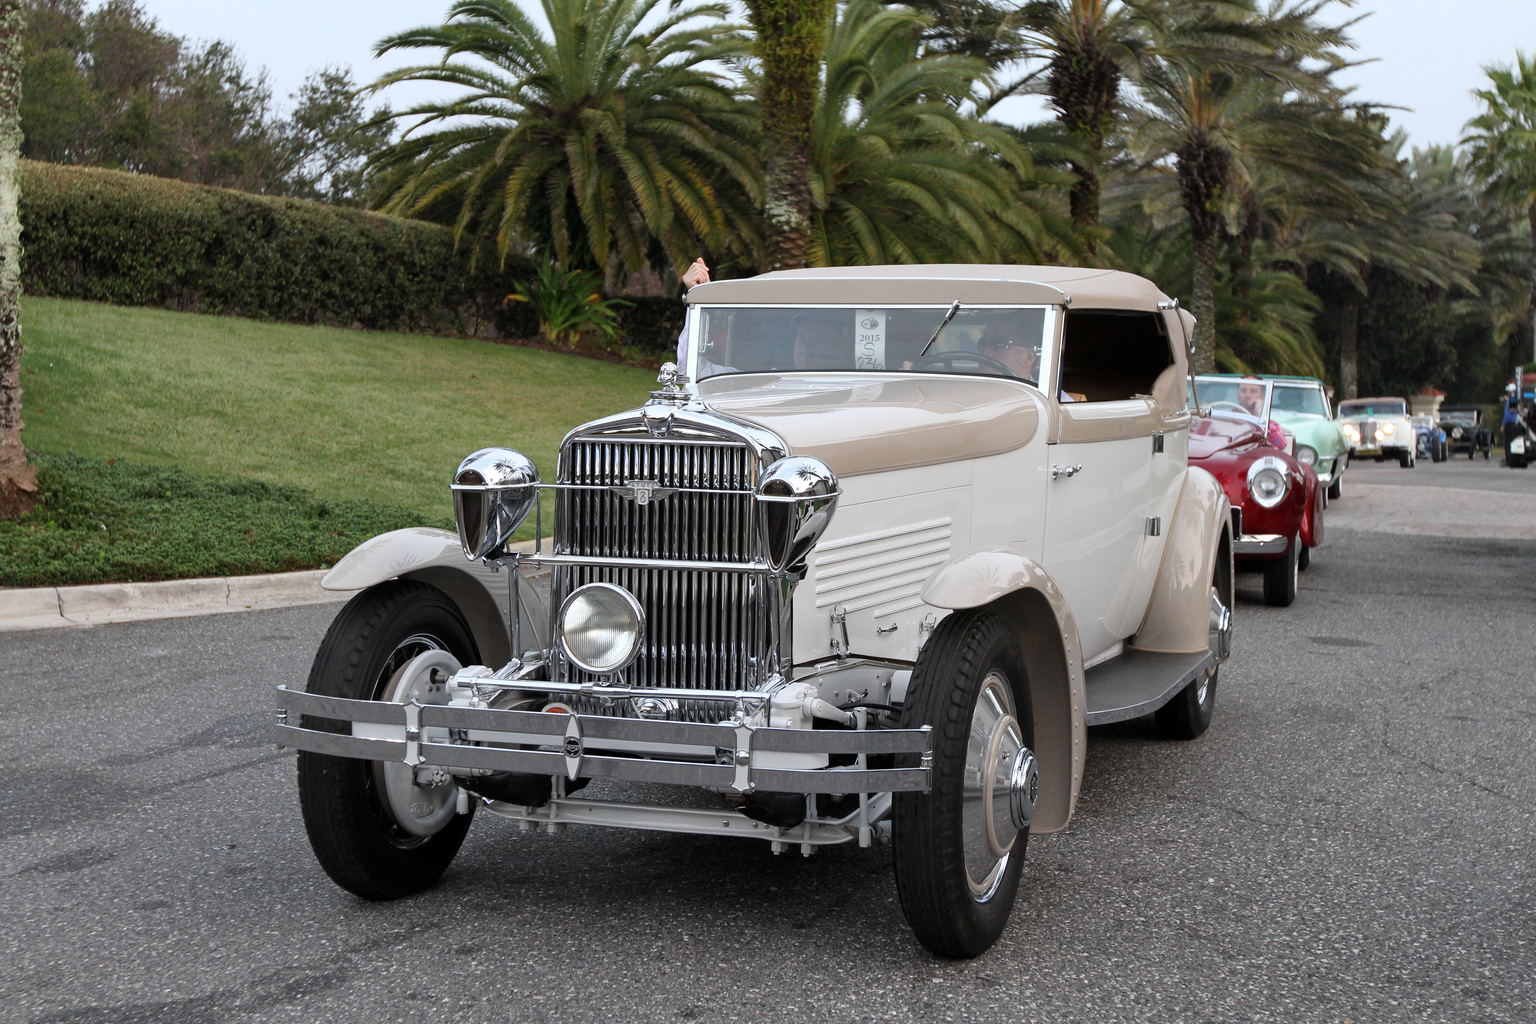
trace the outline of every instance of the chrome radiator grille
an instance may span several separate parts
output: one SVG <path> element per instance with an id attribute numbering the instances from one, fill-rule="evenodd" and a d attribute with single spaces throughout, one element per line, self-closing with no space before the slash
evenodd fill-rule
<path id="1" fill-rule="evenodd" d="M 559 490 L 556 503 L 554 549 L 560 555 L 743 564 L 755 561 L 759 552 L 751 493 L 760 469 L 753 450 L 742 444 L 632 438 L 576 438 L 561 451 L 558 473 Z M 617 567 L 600 565 L 555 566 L 552 598 L 555 607 L 577 587 L 593 582 L 610 582 L 628 589 L 639 601 L 646 615 L 646 634 L 639 658 L 623 675 L 633 685 L 736 690 L 753 688 L 771 643 L 770 589 L 758 573 L 728 570 Z M 734 709 L 720 702 L 685 701 L 673 717 L 698 721 L 725 718 Z M 630 713 L 625 701 L 606 709 L 590 699 L 580 699 L 582 713 Z M 593 678 L 570 665 L 559 665 L 556 675 L 577 682 Z"/>
<path id="2" fill-rule="evenodd" d="M 573 439 L 561 453 L 557 477 L 561 484 L 598 485 L 600 490 L 561 490 L 557 504 L 555 533 L 556 553 L 603 557 L 678 559 L 694 561 L 750 562 L 757 556 L 751 490 L 759 477 L 754 452 L 743 444 L 614 439 Z M 609 488 L 634 486 L 636 482 L 655 489 L 642 504 L 639 494 L 627 496 Z M 673 488 L 700 488 L 706 492 L 663 494 Z M 730 495 L 707 491 L 736 491 Z"/>

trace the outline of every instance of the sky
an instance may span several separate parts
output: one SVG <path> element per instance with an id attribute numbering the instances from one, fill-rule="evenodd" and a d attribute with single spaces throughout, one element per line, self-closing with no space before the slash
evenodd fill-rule
<path id="1" fill-rule="evenodd" d="M 1409 108 L 1390 112 L 1396 124 L 1407 129 L 1411 145 L 1453 144 L 1478 106 L 1470 91 L 1484 85 L 1483 64 L 1511 62 L 1517 47 L 1536 54 L 1536 0 L 1359 0 L 1354 12 L 1368 15 L 1353 30 L 1358 46 L 1356 57 L 1370 62 L 1348 71 L 1341 80 L 1356 87 L 1354 99 Z M 447 0 L 139 0 L 146 11 L 174 34 L 232 43 L 250 65 L 264 65 L 281 105 L 311 71 L 328 64 L 349 65 L 360 83 L 408 60 L 408 56 L 375 61 L 370 50 L 378 39 L 401 30 L 438 21 L 448 7 Z M 1043 117 L 1042 108 L 1032 100 L 1020 100 L 999 111 L 1002 117 L 1020 121 Z M 397 109 L 432 95 L 435 87 L 411 85 L 386 96 Z"/>

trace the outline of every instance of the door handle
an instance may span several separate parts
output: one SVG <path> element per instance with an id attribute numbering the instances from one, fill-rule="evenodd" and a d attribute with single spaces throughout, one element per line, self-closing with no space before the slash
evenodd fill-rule
<path id="1" fill-rule="evenodd" d="M 1051 472 L 1053 479 L 1070 478 L 1078 473 L 1083 469 L 1082 465 L 1054 465 Z"/>

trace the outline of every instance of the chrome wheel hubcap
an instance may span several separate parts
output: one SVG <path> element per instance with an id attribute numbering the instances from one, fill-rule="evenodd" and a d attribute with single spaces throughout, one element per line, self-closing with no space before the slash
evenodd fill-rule
<path id="1" fill-rule="evenodd" d="M 1038 792 L 1038 775 L 1034 756 L 1025 744 L 1015 710 L 1010 684 L 1002 673 L 993 671 L 985 677 L 972 714 L 963 773 L 962 810 L 963 847 L 968 886 L 974 898 L 983 903 L 996 894 L 1021 832 L 1029 828 Z"/>
<path id="2" fill-rule="evenodd" d="M 440 831 L 456 815 L 458 787 L 447 776 L 422 785 L 415 767 L 399 762 L 374 762 L 374 770 L 388 809 L 401 830 L 415 837 L 428 837 Z M 414 644 L 425 649 L 395 670 L 379 699 L 396 703 L 445 704 L 448 700 L 446 684 L 434 681 L 434 672 L 440 673 L 436 679 L 446 680 L 462 667 L 452 654 L 435 646 L 434 638 L 419 636 L 403 641 L 401 648 Z"/>

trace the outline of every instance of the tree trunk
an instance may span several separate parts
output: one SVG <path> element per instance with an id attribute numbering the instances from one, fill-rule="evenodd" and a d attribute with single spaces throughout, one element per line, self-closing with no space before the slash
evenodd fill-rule
<path id="1" fill-rule="evenodd" d="M 826 37 L 834 4 L 831 0 L 747 0 L 757 39 L 757 53 L 762 65 L 762 91 L 758 99 L 762 114 L 765 174 L 763 211 L 768 270 L 805 268 L 811 232 L 810 140 Z"/>
<path id="2" fill-rule="evenodd" d="M 1222 226 L 1221 205 L 1231 175 L 1232 161 L 1227 151 L 1204 140 L 1195 140 L 1180 148 L 1176 155 L 1181 198 L 1190 221 L 1193 255 L 1193 292 L 1191 313 L 1196 319 L 1194 338 L 1194 370 L 1200 373 L 1214 372 L 1216 368 L 1216 321 L 1215 286 L 1217 255 L 1217 235 Z"/>
<path id="3" fill-rule="evenodd" d="M 1531 285 L 1526 318 L 1526 325 L 1531 332 L 1524 340 L 1529 341 L 1531 345 L 1523 350 L 1531 356 L 1529 362 L 1521 355 L 1520 362 L 1530 368 L 1536 367 L 1536 200 L 1528 206 L 1528 216 L 1531 232 L 1531 260 L 1530 271 Z"/>
<path id="4" fill-rule="evenodd" d="M 21 0 L 0 0 L 0 517 L 17 518 L 35 505 L 37 488 L 34 469 L 27 463 L 21 437 L 22 421 L 20 294 L 21 227 L 18 214 L 19 188 L 19 154 L 21 146 L 20 93 L 22 59 L 22 31 L 26 15 Z"/>
<path id="5" fill-rule="evenodd" d="M 1050 67 L 1047 90 L 1061 124 L 1088 152 L 1087 162 L 1071 161 L 1070 165 L 1076 179 L 1069 192 L 1069 208 L 1074 225 L 1082 232 L 1086 250 L 1091 255 L 1097 255 L 1100 224 L 1101 172 L 1106 133 L 1113 127 L 1118 107 L 1118 90 L 1121 72 L 1115 60 L 1097 47 L 1098 39 L 1090 25 L 1076 25 L 1073 31 L 1063 33 Z"/>
<path id="6" fill-rule="evenodd" d="M 1090 166 L 1073 161 L 1070 166 L 1076 178 L 1069 192 L 1069 208 L 1073 223 L 1083 234 L 1084 249 L 1090 257 L 1096 257 L 1098 250 L 1098 233 L 1101 196 L 1101 179 L 1098 168 L 1101 148 L 1093 151 L 1094 164 Z"/>
<path id="7" fill-rule="evenodd" d="M 1215 373 L 1215 312 L 1216 236 L 1210 225 L 1194 224 L 1192 228 L 1193 266 L 1193 294 L 1190 312 L 1196 320 L 1193 342 L 1193 368 L 1196 373 Z"/>
<path id="8" fill-rule="evenodd" d="M 1353 399 L 1358 397 L 1358 333 L 1360 297 L 1350 289 L 1339 310 L 1340 370 L 1339 388 L 1342 399 Z"/>

